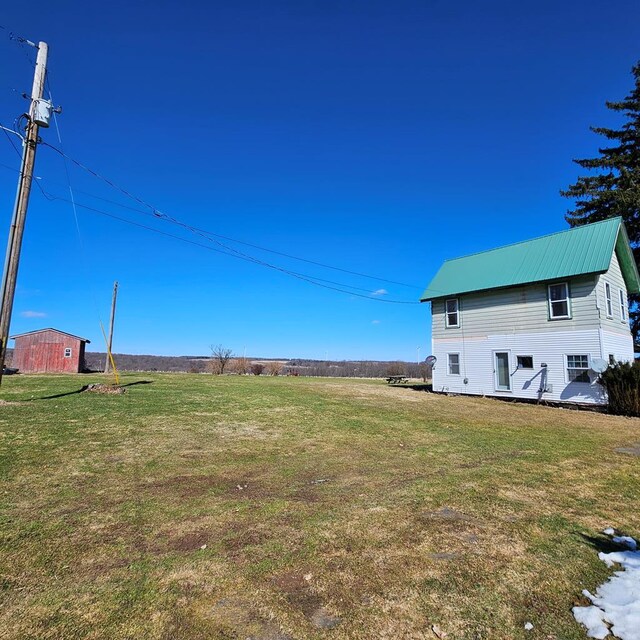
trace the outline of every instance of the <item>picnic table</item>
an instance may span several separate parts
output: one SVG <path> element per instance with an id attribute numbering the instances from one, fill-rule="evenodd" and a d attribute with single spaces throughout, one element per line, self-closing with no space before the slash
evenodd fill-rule
<path id="1" fill-rule="evenodd" d="M 387 376 L 386 380 L 388 384 L 401 384 L 408 383 L 409 380 L 407 376 L 401 375 L 394 375 L 392 376 Z"/>

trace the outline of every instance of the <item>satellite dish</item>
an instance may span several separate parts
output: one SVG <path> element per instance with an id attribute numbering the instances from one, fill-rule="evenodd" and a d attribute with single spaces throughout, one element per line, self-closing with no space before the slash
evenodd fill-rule
<path id="1" fill-rule="evenodd" d="M 592 358 L 591 363 L 591 368 L 594 372 L 598 373 L 602 373 L 608 368 L 609 364 L 605 359 L 599 358 Z"/>
<path id="2" fill-rule="evenodd" d="M 425 363 L 429 366 L 433 367 L 435 364 L 437 360 L 436 356 L 432 355 L 430 355 L 425 359 Z"/>

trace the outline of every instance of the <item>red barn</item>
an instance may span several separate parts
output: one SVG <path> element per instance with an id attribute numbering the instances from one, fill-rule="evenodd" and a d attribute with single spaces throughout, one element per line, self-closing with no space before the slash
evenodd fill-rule
<path id="1" fill-rule="evenodd" d="M 52 328 L 48 328 L 16 335 L 12 337 L 15 341 L 12 363 L 12 367 L 17 369 L 22 373 L 41 373 L 45 372 L 68 373 L 80 373 L 84 368 L 85 344 L 91 341 Z"/>

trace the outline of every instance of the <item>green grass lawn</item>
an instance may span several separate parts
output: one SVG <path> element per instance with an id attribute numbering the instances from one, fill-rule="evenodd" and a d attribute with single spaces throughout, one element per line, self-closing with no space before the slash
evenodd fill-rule
<path id="1" fill-rule="evenodd" d="M 584 630 L 574 622 L 571 611 L 583 588 L 595 589 L 610 573 L 597 556 L 600 529 L 610 525 L 632 535 L 640 534 L 640 459 L 614 450 L 640 442 L 640 420 L 476 398 L 447 397 L 360 380 L 141 374 L 124 376 L 126 395 L 71 393 L 102 376 L 6 376 L 0 391 L 0 638 L 127 638 L 275 640 L 310 638 L 405 639 L 434 638 L 432 624 L 453 638 L 585 638 Z M 533 632 L 522 628 L 530 620 Z"/>

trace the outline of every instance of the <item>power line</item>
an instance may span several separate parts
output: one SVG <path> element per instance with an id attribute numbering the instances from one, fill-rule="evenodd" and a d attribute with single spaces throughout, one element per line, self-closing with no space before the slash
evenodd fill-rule
<path id="1" fill-rule="evenodd" d="M 22 45 L 26 44 L 38 50 L 38 45 L 30 40 L 16 33 L 5 26 L 0 24 L 0 29 L 4 30 L 4 31 L 8 32 L 8 38 L 13 41 L 15 41 L 19 44 Z"/>
<path id="2" fill-rule="evenodd" d="M 70 199 L 48 192 L 38 183 L 37 183 L 42 193 L 47 200 L 52 201 L 56 200 L 66 202 L 72 205 L 74 209 L 74 217 L 77 226 L 77 214 L 75 208 L 78 207 L 115 219 L 128 224 L 142 228 L 201 247 L 213 250 L 222 254 L 240 258 L 250 262 L 278 270 L 286 274 L 303 279 L 309 282 L 319 282 L 326 283 L 359 291 L 370 292 L 370 289 L 354 286 L 296 272 L 264 262 L 252 256 L 238 252 L 232 248 L 218 242 L 219 245 L 229 250 L 216 249 L 204 244 L 186 240 L 179 236 L 160 231 L 154 228 L 143 225 L 115 215 L 100 209 L 77 202 L 74 198 Z M 89 193 L 74 189 L 74 191 L 84 193 L 87 195 L 148 216 L 153 216 L 147 212 L 124 205 L 111 200 L 99 197 Z M 394 301 L 369 295 L 364 297 L 380 301 L 407 304 L 418 304 L 412 301 Z M 13 168 L 0 163 L 0 165 L 7 169 L 19 172 Z M 308 261 L 304 259 L 299 260 L 316 264 L 312 261 Z M 275 253 L 280 253 L 267 249 L 263 250 Z M 201 235 L 206 238 L 206 232 L 202 232 Z M 253 245 L 239 241 L 235 241 L 242 244 Z M 220 237 L 226 237 L 216 234 L 210 234 Z M 345 293 L 353 293 L 351 292 L 345 291 Z M 215 241 L 208 238 L 211 241 Z"/>
<path id="3" fill-rule="evenodd" d="M 48 143 L 44 142 L 42 144 L 50 148 L 85 171 L 104 182 L 127 197 L 146 207 L 150 211 L 144 211 L 126 206 L 107 199 L 84 192 L 85 194 L 140 213 L 164 220 L 186 229 L 195 234 L 215 237 L 277 255 L 356 276 L 362 277 L 380 282 L 402 286 L 422 291 L 422 287 L 358 272 L 282 252 L 213 232 L 208 231 L 182 222 L 174 217 L 162 212 L 152 205 L 118 185 L 109 179 L 66 154 L 61 150 Z"/>
<path id="4" fill-rule="evenodd" d="M 30 40 L 16 33 L 3 25 L 0 25 L 0 29 L 6 32 L 8 39 L 16 43 L 24 53 L 30 66 L 35 68 L 35 59 L 25 47 L 27 46 L 31 48 L 38 49 L 38 45 Z"/>
<path id="5" fill-rule="evenodd" d="M 273 269 L 285 274 L 317 286 L 370 300 L 394 304 L 420 304 L 415 301 L 392 300 L 358 293 L 347 289 L 352 289 L 360 291 L 369 291 L 369 290 L 308 275 L 292 271 L 260 260 L 251 256 L 244 254 L 217 242 L 223 249 L 218 248 L 166 232 L 147 225 L 142 224 L 100 209 L 76 202 L 75 206 L 124 223 L 173 239 L 255 264 Z M 49 200 L 58 200 L 71 203 L 69 199 L 49 193 L 44 191 Z"/>
<path id="6" fill-rule="evenodd" d="M 3 163 L 0 163 L 0 167 L 4 168 L 11 171 L 18 173 L 20 173 L 20 170 L 10 166 Z"/>
<path id="7" fill-rule="evenodd" d="M 18 149 L 15 145 L 13 139 L 9 135 L 7 128 L 0 123 L 0 127 L 7 138 L 9 142 L 20 159 L 22 159 L 22 155 Z M 45 191 L 40 183 L 38 177 L 34 176 L 37 186 L 45 198 L 49 200 L 51 199 Z M 15 171 L 21 175 L 21 171 L 4 164 L 0 164 L 0 165 L 7 169 Z"/>
<path id="8" fill-rule="evenodd" d="M 185 242 L 269 268 L 321 287 L 376 301 L 395 304 L 420 304 L 415 301 L 389 300 L 380 296 L 371 295 L 370 289 L 355 286 L 297 272 L 272 264 L 240 251 L 221 242 L 216 237 L 285 257 L 350 274 L 375 280 L 379 282 L 391 283 L 418 289 L 418 287 L 348 270 L 280 252 L 194 227 L 164 213 L 68 155 L 62 150 L 48 143 L 41 143 L 57 152 L 65 161 L 65 170 L 70 181 L 66 160 L 70 161 L 128 197 L 147 207 L 151 211 L 146 211 L 125 205 L 87 192 L 82 192 L 89 196 L 144 215 L 169 222 L 218 245 L 222 249 L 216 249 L 210 246 L 187 240 L 179 236 L 161 231 L 155 228 L 140 224 L 105 211 L 76 202 L 72 195 L 72 200 L 47 192 L 38 181 L 36 182 L 47 201 L 60 200 L 70 203 L 74 209 L 74 218 L 76 214 L 75 206 L 119 221 Z M 369 295 L 355 293 L 355 291 L 368 291 Z"/>
<path id="9" fill-rule="evenodd" d="M 9 133 L 5 127 L 0 123 L 0 127 L 7 138 L 7 139 L 20 159 L 22 158 L 21 154 L 17 147 L 15 145 L 13 140 L 9 135 Z M 20 173 L 19 169 L 17 173 Z"/>
<path id="10" fill-rule="evenodd" d="M 321 266 L 354 275 L 358 275 L 376 280 L 380 282 L 394 282 L 387 280 L 354 272 L 336 267 L 294 256 L 273 250 L 201 229 L 182 223 L 174 223 L 181 227 L 197 234 L 227 249 L 224 253 L 231 255 L 231 252 L 239 255 L 263 266 L 274 267 L 274 265 L 261 261 L 253 256 L 239 252 L 235 249 L 217 241 L 215 238 L 221 238 L 233 242 L 304 262 L 315 265 Z M 134 212 L 153 218 L 159 218 L 154 214 L 132 207 L 76 189 L 75 191 L 115 205 Z M 313 279 L 338 285 L 362 291 L 370 292 L 370 288 L 364 288 L 328 280 L 313 276 L 307 276 Z M 44 192 L 48 199 L 56 199 L 67 201 L 63 198 L 55 195 L 48 192 Z M 100 211 L 96 209 L 78 203 L 78 205 L 93 211 Z M 286 273 L 301 275 L 306 275 L 284 269 Z M 172 222 L 172 220 L 166 220 Z"/>
<path id="11" fill-rule="evenodd" d="M 74 192 L 72 187 L 70 173 L 66 158 L 63 159 L 68 188 L 71 200 L 72 209 L 81 253 L 85 270 L 88 274 L 86 255 L 80 229 Z M 119 381 L 118 372 L 111 351 L 111 339 L 107 340 L 103 322 L 100 314 L 96 296 L 93 287 L 90 285 L 99 325 L 104 338 L 107 351 L 107 362 L 111 361 L 115 377 L 116 385 Z M 57 136 L 61 149 L 63 147 L 60 129 L 56 112 L 54 110 L 53 117 Z M 53 103 L 53 97 L 49 85 L 48 78 L 45 78 L 45 83 L 48 89 L 50 102 Z M 113 316 L 111 322 L 111 332 L 113 327 Z M 41 186 L 42 193 L 46 195 L 44 191 Z M 105 373 L 107 372 L 107 368 L 105 368 Z"/>
<path id="12" fill-rule="evenodd" d="M 368 289 L 324 279 L 306 274 L 302 274 L 260 261 L 259 259 L 248 255 L 237 252 L 232 248 L 217 242 L 223 249 L 216 249 L 208 245 L 187 240 L 179 236 L 161 231 L 153 227 L 149 227 L 115 215 L 109 212 L 74 201 L 45 191 L 49 200 L 57 200 L 69 203 L 78 207 L 145 229 L 198 246 L 216 251 L 216 252 L 233 257 L 238 257 L 247 261 L 279 270 L 289 275 L 299 276 L 310 279 L 337 285 L 361 291 L 371 292 Z"/>

